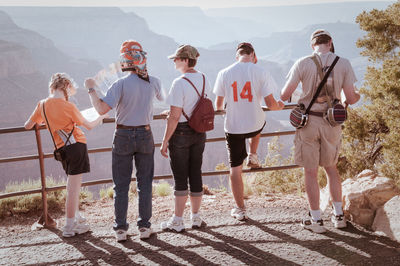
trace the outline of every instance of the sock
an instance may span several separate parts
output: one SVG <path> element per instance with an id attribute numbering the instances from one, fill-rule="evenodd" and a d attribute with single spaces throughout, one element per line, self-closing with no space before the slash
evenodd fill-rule
<path id="1" fill-rule="evenodd" d="M 200 213 L 191 213 L 191 217 L 193 218 L 201 216 L 200 215 Z"/>
<path id="2" fill-rule="evenodd" d="M 175 215 L 173 217 L 174 220 L 181 221 L 182 219 L 183 218 Z"/>
<path id="3" fill-rule="evenodd" d="M 321 211 L 319 210 L 310 210 L 310 213 L 313 220 L 316 221 L 321 220 Z"/>
<path id="4" fill-rule="evenodd" d="M 334 214 L 337 215 L 343 215 L 342 204 L 342 202 L 333 202 L 333 206 Z"/>
<path id="5" fill-rule="evenodd" d="M 73 225 L 75 222 L 75 218 L 66 218 L 66 226 L 68 227 L 73 226 Z"/>

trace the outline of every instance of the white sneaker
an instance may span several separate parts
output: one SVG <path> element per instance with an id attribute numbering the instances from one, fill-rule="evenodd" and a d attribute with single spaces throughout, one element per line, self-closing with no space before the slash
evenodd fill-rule
<path id="1" fill-rule="evenodd" d="M 202 227 L 206 226 L 206 224 L 202 219 L 199 214 L 195 215 L 191 214 L 192 229 L 198 229 Z"/>
<path id="2" fill-rule="evenodd" d="M 257 154 L 249 154 L 249 155 L 247 159 L 247 166 L 251 168 L 252 169 L 257 169 L 262 167 L 258 159 L 258 158 Z"/>
<path id="3" fill-rule="evenodd" d="M 314 221 L 310 216 L 302 220 L 301 225 L 304 229 L 310 230 L 315 233 L 325 233 L 326 231 L 326 229 L 323 224 L 323 220 L 321 219 L 317 221 Z"/>
<path id="4" fill-rule="evenodd" d="M 74 234 L 82 234 L 87 232 L 90 230 L 90 226 L 84 223 L 76 223 L 76 222 L 71 226 L 64 226 L 63 229 L 63 234 L 62 232 L 63 237 L 71 237 L 76 235 Z"/>
<path id="5" fill-rule="evenodd" d="M 117 242 L 122 242 L 127 240 L 127 231 L 122 229 L 119 229 L 115 231 L 115 234 Z"/>
<path id="6" fill-rule="evenodd" d="M 342 215 L 338 215 L 332 214 L 331 219 L 331 221 L 336 229 L 337 227 L 338 229 L 347 227 L 346 219 L 342 213 Z"/>
<path id="7" fill-rule="evenodd" d="M 173 217 L 172 217 L 167 221 L 165 221 L 160 224 L 161 229 L 164 230 L 168 230 L 178 232 L 178 233 L 184 231 L 185 229 L 185 227 L 182 219 L 179 219 L 179 220 Z"/>
<path id="8" fill-rule="evenodd" d="M 142 239 L 146 239 L 150 238 L 150 237 L 153 232 L 152 228 L 141 227 L 140 229 L 139 227 L 139 238 Z"/>
<path id="9" fill-rule="evenodd" d="M 236 207 L 231 210 L 231 216 L 240 221 L 247 220 L 248 218 L 247 213 L 246 215 L 246 211 L 245 209 L 241 209 L 241 208 Z"/>
<path id="10" fill-rule="evenodd" d="M 80 215 L 77 217 L 76 215 L 75 219 L 76 223 L 81 224 L 85 224 L 87 220 L 86 219 L 86 218 Z"/>

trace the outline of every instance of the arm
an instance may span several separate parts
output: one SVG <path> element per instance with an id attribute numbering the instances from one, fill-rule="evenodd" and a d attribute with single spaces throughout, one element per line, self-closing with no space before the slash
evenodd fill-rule
<path id="1" fill-rule="evenodd" d="M 164 101 L 165 99 L 164 91 L 163 90 L 161 85 L 161 81 L 159 80 L 158 79 L 156 85 L 157 83 L 156 91 L 155 95 L 158 101 Z"/>
<path id="2" fill-rule="evenodd" d="M 267 106 L 270 110 L 282 110 L 284 106 L 284 103 L 281 101 L 279 99 L 278 103 L 273 96 L 273 94 L 267 95 L 269 96 L 264 97 L 264 100 Z"/>
<path id="3" fill-rule="evenodd" d="M 40 111 L 42 107 L 42 106 L 41 102 L 39 102 L 36 107 L 35 109 L 27 120 L 24 125 L 25 129 L 30 130 L 28 129 L 32 129 L 37 123 L 39 125 L 43 123 L 43 121 L 41 118 Z"/>
<path id="4" fill-rule="evenodd" d="M 360 97 L 360 95 L 358 91 L 357 91 L 355 86 L 353 85 L 349 86 L 345 86 L 343 87 L 343 91 L 346 97 L 346 103 L 349 104 L 354 104 L 359 101 Z"/>
<path id="5" fill-rule="evenodd" d="M 283 89 L 281 91 L 281 97 L 280 97 L 282 101 L 286 101 L 290 99 L 291 96 L 296 89 L 298 85 L 298 83 L 288 81 L 285 85 Z"/>
<path id="6" fill-rule="evenodd" d="M 26 130 L 27 129 L 28 130 L 33 128 L 36 123 L 32 121 L 29 119 L 25 122 L 24 126 Z"/>
<path id="7" fill-rule="evenodd" d="M 176 128 L 179 121 L 179 119 L 182 113 L 182 108 L 173 106 L 171 106 L 169 115 L 167 119 L 167 124 L 164 135 L 162 143 L 162 146 L 160 147 L 160 151 L 162 155 L 163 156 L 167 158 L 168 158 L 167 152 L 168 142 L 173 134 Z"/>
<path id="8" fill-rule="evenodd" d="M 215 101 L 216 110 L 219 111 L 225 110 L 224 109 L 224 97 L 222 96 L 217 96 L 217 97 Z"/>
<path id="9" fill-rule="evenodd" d="M 112 109 L 111 108 L 111 107 L 99 98 L 96 91 L 92 88 L 94 88 L 96 84 L 94 80 L 90 78 L 85 80 L 84 84 L 87 89 L 89 89 L 89 93 L 90 99 L 92 105 L 100 115 L 104 115 L 105 114 Z"/>
<path id="10" fill-rule="evenodd" d="M 86 119 L 85 118 L 82 125 L 87 129 L 90 130 L 99 125 L 102 124 L 104 118 L 106 118 L 109 116 L 107 114 L 99 116 L 96 120 L 92 121 L 89 121 Z"/>

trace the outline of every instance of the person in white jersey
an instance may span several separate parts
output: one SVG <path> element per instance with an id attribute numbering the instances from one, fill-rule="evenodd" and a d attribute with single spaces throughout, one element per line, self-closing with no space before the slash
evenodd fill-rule
<path id="1" fill-rule="evenodd" d="M 171 230 L 179 233 L 185 229 L 184 223 L 182 217 L 190 189 L 191 216 L 192 228 L 199 228 L 205 225 L 199 213 L 203 193 L 202 174 L 201 170 L 203 154 L 206 138 L 206 133 L 201 133 L 197 132 L 190 127 L 188 123 L 187 117 L 190 118 L 198 101 L 204 85 L 205 94 L 211 91 L 210 85 L 208 80 L 204 74 L 194 69 L 200 55 L 195 47 L 188 45 L 180 45 L 173 55 L 168 57 L 175 62 L 175 67 L 182 75 L 174 80 L 172 84 L 168 95 L 166 101 L 170 106 L 167 124 L 160 151 L 163 156 L 168 158 L 167 149 L 169 150 L 170 159 L 170 163 L 175 183 L 175 206 L 174 215 L 167 221 L 161 223 L 162 230 Z"/>
<path id="2" fill-rule="evenodd" d="M 231 189 L 237 206 L 231 210 L 231 216 L 239 220 L 244 220 L 248 218 L 246 212 L 243 194 L 242 165 L 244 160 L 248 155 L 246 149 L 246 139 L 250 137 L 250 154 L 248 162 L 248 166 L 256 168 L 259 167 L 257 156 L 257 150 L 259 142 L 260 134 L 265 125 L 265 114 L 261 105 L 263 100 L 271 110 L 281 110 L 284 106 L 283 102 L 279 101 L 277 102 L 273 96 L 273 91 L 275 91 L 276 84 L 271 75 L 264 69 L 256 65 L 257 59 L 253 46 L 249 43 L 243 43 L 239 44 L 236 50 L 236 58 L 237 62 L 222 70 L 218 74 L 213 91 L 217 97 L 215 102 L 217 110 L 224 110 L 224 101 L 226 101 L 226 113 L 224 126 L 231 170 L 230 173 Z"/>
<path id="3" fill-rule="evenodd" d="M 341 126 L 332 127 L 323 116 L 327 110 L 330 100 L 340 100 L 342 89 L 346 97 L 346 104 L 354 104 L 359 100 L 360 96 L 355 87 L 356 77 L 349 61 L 341 57 L 332 70 L 325 86 L 312 106 L 307 126 L 296 130 L 295 139 L 295 163 L 304 167 L 305 187 L 310 209 L 308 216 L 301 223 L 302 227 L 317 233 L 322 233 L 326 232 L 319 207 L 319 189 L 317 177 L 319 166 L 323 166 L 327 174 L 331 198 L 333 202 L 333 213 L 331 220 L 336 228 L 345 228 L 346 224 L 342 208 L 342 193 L 341 180 L 336 166 L 340 150 L 341 136 Z M 311 36 L 311 46 L 314 51 L 312 55 L 301 58 L 295 62 L 288 74 L 286 83 L 281 92 L 281 99 L 284 101 L 288 100 L 301 81 L 302 92 L 298 103 L 303 105 L 307 108 L 313 97 L 321 80 L 318 73 L 318 67 L 322 68 L 324 74 L 336 58 L 331 36 L 328 31 L 321 29 L 313 32 Z"/>

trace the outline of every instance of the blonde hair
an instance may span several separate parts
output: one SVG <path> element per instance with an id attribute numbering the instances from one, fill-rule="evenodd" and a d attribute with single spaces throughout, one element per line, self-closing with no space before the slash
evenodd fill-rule
<path id="1" fill-rule="evenodd" d="M 68 101 L 69 99 L 70 90 L 70 86 L 72 86 L 76 88 L 76 84 L 73 80 L 68 74 L 64 73 L 57 73 L 53 74 L 49 82 L 49 91 L 51 95 L 55 90 L 61 90 L 64 94 L 66 100 Z"/>

